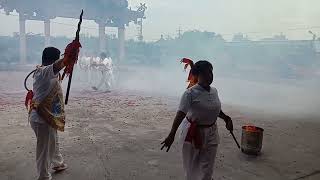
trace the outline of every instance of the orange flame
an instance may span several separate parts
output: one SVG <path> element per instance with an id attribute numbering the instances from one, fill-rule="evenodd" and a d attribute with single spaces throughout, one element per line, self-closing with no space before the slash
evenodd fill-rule
<path id="1" fill-rule="evenodd" d="M 247 125 L 246 127 L 245 125 L 245 130 L 249 132 L 257 132 L 260 130 L 256 127 L 251 125 Z"/>

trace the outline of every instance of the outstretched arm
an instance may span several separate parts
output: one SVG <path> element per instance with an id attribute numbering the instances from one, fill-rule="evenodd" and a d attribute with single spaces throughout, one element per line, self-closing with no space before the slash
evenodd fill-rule
<path id="1" fill-rule="evenodd" d="M 175 117 L 174 120 L 171 130 L 168 136 L 167 137 L 161 144 L 163 144 L 161 151 L 164 147 L 168 147 L 166 151 L 168 152 L 173 142 L 178 128 L 182 121 L 186 116 L 186 115 L 190 108 L 192 103 L 191 94 L 189 91 L 185 91 L 181 98 L 179 107 Z"/>
<path id="2" fill-rule="evenodd" d="M 60 72 L 60 70 L 61 70 L 65 67 L 64 60 L 65 59 L 61 59 L 57 61 L 53 64 L 53 70 L 54 74 L 56 74 Z"/>
<path id="3" fill-rule="evenodd" d="M 184 112 L 180 111 L 179 110 L 176 114 L 171 130 L 168 136 L 161 144 L 163 144 L 162 149 L 161 147 L 161 151 L 164 147 L 167 147 L 167 150 L 166 151 L 168 152 L 171 146 L 174 141 L 175 135 L 177 131 L 177 130 L 181 123 L 184 118 L 185 118 L 186 114 Z"/>
<path id="4" fill-rule="evenodd" d="M 185 118 L 186 114 L 184 112 L 180 111 L 179 110 L 176 114 L 176 116 L 175 116 L 173 124 L 171 129 L 170 134 L 173 134 L 173 136 L 176 134 L 177 130 L 181 123 L 184 118 Z"/>

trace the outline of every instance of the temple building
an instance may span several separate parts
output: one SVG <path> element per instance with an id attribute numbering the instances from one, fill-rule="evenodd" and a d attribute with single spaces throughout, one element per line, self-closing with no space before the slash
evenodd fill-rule
<path id="1" fill-rule="evenodd" d="M 50 20 L 57 17 L 66 18 L 73 18 L 78 19 L 82 8 L 84 11 L 83 19 L 89 20 L 93 20 L 97 23 L 99 31 L 99 52 L 105 52 L 106 39 L 105 30 L 106 27 L 116 27 L 118 30 L 118 58 L 121 62 L 125 56 L 125 29 L 129 24 L 131 22 L 138 23 L 139 19 L 145 18 L 144 13 L 147 7 L 143 4 L 136 10 L 131 10 L 128 6 L 128 0 L 54 0 L 56 1 L 48 0 L 0 0 L 0 9 L 3 9 L 7 15 L 15 11 L 19 14 L 19 25 L 20 47 L 20 62 L 25 65 L 26 61 L 26 51 L 27 47 L 26 38 L 26 20 L 35 20 L 44 22 L 44 30 L 45 46 L 50 46 Z"/>

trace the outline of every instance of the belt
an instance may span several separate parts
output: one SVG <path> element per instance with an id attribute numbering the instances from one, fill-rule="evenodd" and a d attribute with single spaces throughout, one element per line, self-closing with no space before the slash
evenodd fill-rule
<path id="1" fill-rule="evenodd" d="M 213 126 L 214 125 L 216 124 L 214 123 L 213 123 L 209 125 L 198 125 L 200 124 L 196 125 L 200 128 L 209 128 Z"/>
<path id="2" fill-rule="evenodd" d="M 202 128 L 209 128 L 213 126 L 214 125 L 216 124 L 214 123 L 208 125 L 202 124 L 204 125 L 198 124 L 196 124 L 197 127 Z M 192 122 L 187 116 L 186 120 L 187 119 L 189 123 L 193 123 Z"/>

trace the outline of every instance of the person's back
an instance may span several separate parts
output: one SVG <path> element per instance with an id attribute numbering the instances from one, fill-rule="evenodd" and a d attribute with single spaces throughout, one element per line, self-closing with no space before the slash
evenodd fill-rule
<path id="1" fill-rule="evenodd" d="M 33 90 L 34 94 L 33 101 L 36 102 L 41 102 L 45 99 L 52 89 L 57 83 L 60 85 L 58 82 L 58 74 L 53 73 L 53 65 L 50 65 L 46 66 L 38 66 L 37 69 L 34 74 L 33 79 L 34 77 L 33 86 Z M 34 108 L 31 112 L 30 117 L 30 121 L 31 121 L 39 123 L 45 123 L 45 122 L 38 114 Z"/>
<path id="2" fill-rule="evenodd" d="M 231 132 L 233 129 L 232 119 L 221 111 L 221 103 L 218 94 L 217 89 L 210 86 L 213 81 L 213 68 L 211 63 L 207 61 L 199 61 L 194 64 L 192 60 L 184 58 L 182 62 L 189 64 L 191 68 L 188 78 L 189 83 L 188 88 L 184 93 L 181 98 L 180 104 L 170 132 L 167 138 L 162 142 L 163 146 L 161 148 L 167 147 L 168 152 L 175 138 L 175 135 L 179 126 L 182 122 L 181 128 L 182 130 L 180 139 L 182 142 L 182 155 L 184 170 L 185 170 L 186 180 L 211 180 L 214 168 L 214 164 L 219 142 L 219 137 L 216 122 L 218 117 L 222 118 L 226 123 L 226 128 Z"/>
<path id="3" fill-rule="evenodd" d="M 49 47 L 44 49 L 42 57 L 42 65 L 37 67 L 33 76 L 34 80 L 33 85 L 33 98 L 30 107 L 31 111 L 29 117 L 31 126 L 35 133 L 37 139 L 36 154 L 36 160 L 38 175 L 38 180 L 42 180 L 44 179 L 48 180 L 52 179 L 49 169 L 52 163 L 54 170 L 59 171 L 66 169 L 67 167 L 60 152 L 58 138 L 57 130 L 64 131 L 65 120 L 63 98 L 62 91 L 59 80 L 59 71 L 65 67 L 65 63 L 68 59 L 63 59 L 59 60 L 60 56 L 60 52 L 57 48 Z"/>

